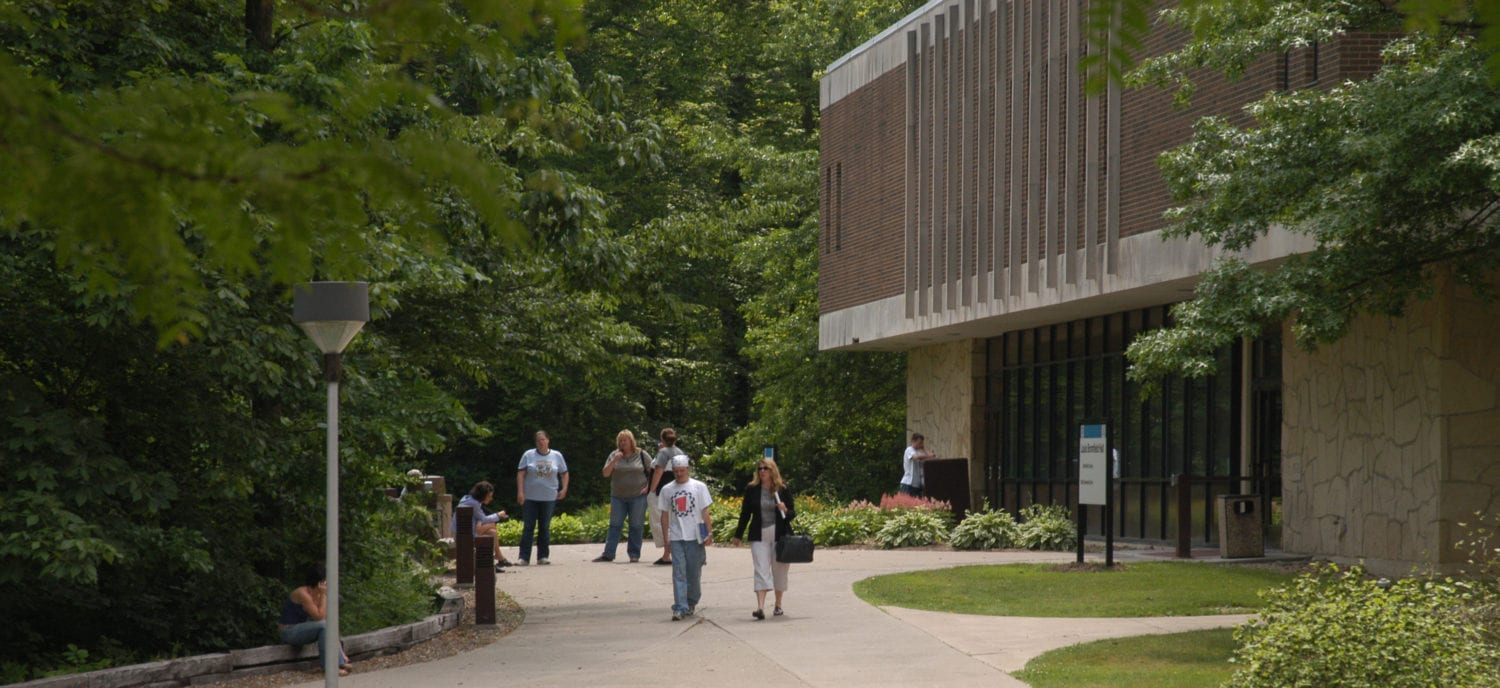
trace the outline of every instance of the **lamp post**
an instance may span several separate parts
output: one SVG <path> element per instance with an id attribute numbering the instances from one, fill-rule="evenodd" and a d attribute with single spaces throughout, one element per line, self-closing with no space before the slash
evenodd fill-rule
<path id="1" fill-rule="evenodd" d="M 325 565 L 328 583 L 325 624 L 324 662 L 325 684 L 330 688 L 337 686 L 340 660 L 342 653 L 339 631 L 339 537 L 338 512 L 339 498 L 338 463 L 338 391 L 341 368 L 341 353 L 369 319 L 368 284 L 363 282 L 314 282 L 294 285 L 294 320 L 313 340 L 324 356 L 324 369 L 327 388 L 326 479 L 326 540 Z"/>

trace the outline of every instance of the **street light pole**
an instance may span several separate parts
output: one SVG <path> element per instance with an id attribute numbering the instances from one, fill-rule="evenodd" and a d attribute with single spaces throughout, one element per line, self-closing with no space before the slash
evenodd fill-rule
<path id="1" fill-rule="evenodd" d="M 360 282 L 314 282 L 295 285 L 294 290 L 294 320 L 314 341 L 324 356 L 324 369 L 327 386 L 326 457 L 326 506 L 325 565 L 327 577 L 327 593 L 323 666 L 326 687 L 336 688 L 342 651 L 339 629 L 339 501 L 338 452 L 339 383 L 341 372 L 341 352 L 369 319 L 368 284 Z"/>

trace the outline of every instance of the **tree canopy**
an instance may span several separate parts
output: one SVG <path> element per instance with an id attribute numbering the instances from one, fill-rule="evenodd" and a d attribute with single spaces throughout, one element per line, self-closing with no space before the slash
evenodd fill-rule
<path id="1" fill-rule="evenodd" d="M 1315 248 L 1269 268 L 1252 267 L 1230 256 L 1203 275 L 1193 300 L 1174 307 L 1174 325 L 1138 338 L 1129 349 L 1132 378 L 1146 382 L 1177 371 L 1198 376 L 1213 372 L 1214 350 L 1291 318 L 1297 343 L 1308 348 L 1339 339 L 1360 314 L 1400 315 L 1413 299 L 1430 297 L 1439 274 L 1451 274 L 1459 283 L 1487 295 L 1500 249 L 1500 229 L 1495 212 L 1500 203 L 1500 98 L 1487 65 L 1494 61 L 1494 48 L 1469 25 L 1409 23 L 1386 2 L 1258 2 L 1228 10 L 1187 4 L 1163 14 L 1164 20 L 1190 28 L 1193 37 L 1183 49 L 1146 61 L 1132 74 L 1133 83 L 1178 86 L 1180 97 L 1191 97 L 1189 73 L 1205 66 L 1233 75 L 1266 53 L 1362 32 L 1390 36 L 1381 67 L 1370 79 L 1269 94 L 1245 108 L 1251 122 L 1239 127 L 1222 116 L 1198 121 L 1191 141 L 1160 156 L 1159 164 L 1176 204 L 1167 214 L 1170 236 L 1196 236 L 1212 246 L 1240 250 L 1276 226 L 1311 238 Z"/>
<path id="2" fill-rule="evenodd" d="M 497 508 L 512 508 L 506 482 L 536 428 L 548 429 L 577 471 L 564 510 L 600 502 L 608 491 L 596 468 L 622 427 L 646 436 L 673 424 L 709 480 L 738 486 L 764 443 L 777 444 L 798 487 L 841 498 L 872 498 L 892 484 L 904 400 L 901 356 L 816 352 L 817 80 L 820 68 L 918 5 L 915 1 L 577 2 L 328 3 L 299 0 L 178 0 L 110 5 L 56 0 L 0 1 L 0 176 L 0 256 L 0 471 L 0 614 L 0 682 L 24 679 L 49 666 L 73 669 L 271 642 L 278 599 L 322 551 L 322 397 L 316 352 L 290 321 L 289 284 L 314 278 L 370 281 L 373 318 L 344 356 L 341 458 L 344 625 L 349 633 L 407 620 L 425 613 L 431 547 L 421 507 L 382 495 L 411 466 L 446 475 L 455 494 L 482 478 L 498 484 Z M 179 604 L 183 598 L 222 600 L 216 608 Z"/>

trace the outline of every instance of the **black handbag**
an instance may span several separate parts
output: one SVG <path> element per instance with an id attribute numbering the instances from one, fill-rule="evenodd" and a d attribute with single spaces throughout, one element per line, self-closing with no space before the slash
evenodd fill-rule
<path id="1" fill-rule="evenodd" d="M 810 535 L 790 534 L 775 542 L 776 560 L 782 563 L 812 563 L 814 554 L 814 544 Z"/>

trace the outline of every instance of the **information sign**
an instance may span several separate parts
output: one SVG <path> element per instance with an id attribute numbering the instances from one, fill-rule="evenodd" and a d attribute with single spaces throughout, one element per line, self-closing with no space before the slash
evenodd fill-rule
<path id="1" fill-rule="evenodd" d="M 1107 448 L 1106 426 L 1102 424 L 1085 424 L 1080 426 L 1079 457 L 1079 504 L 1092 505 L 1107 505 L 1108 483 L 1110 464 Z"/>

